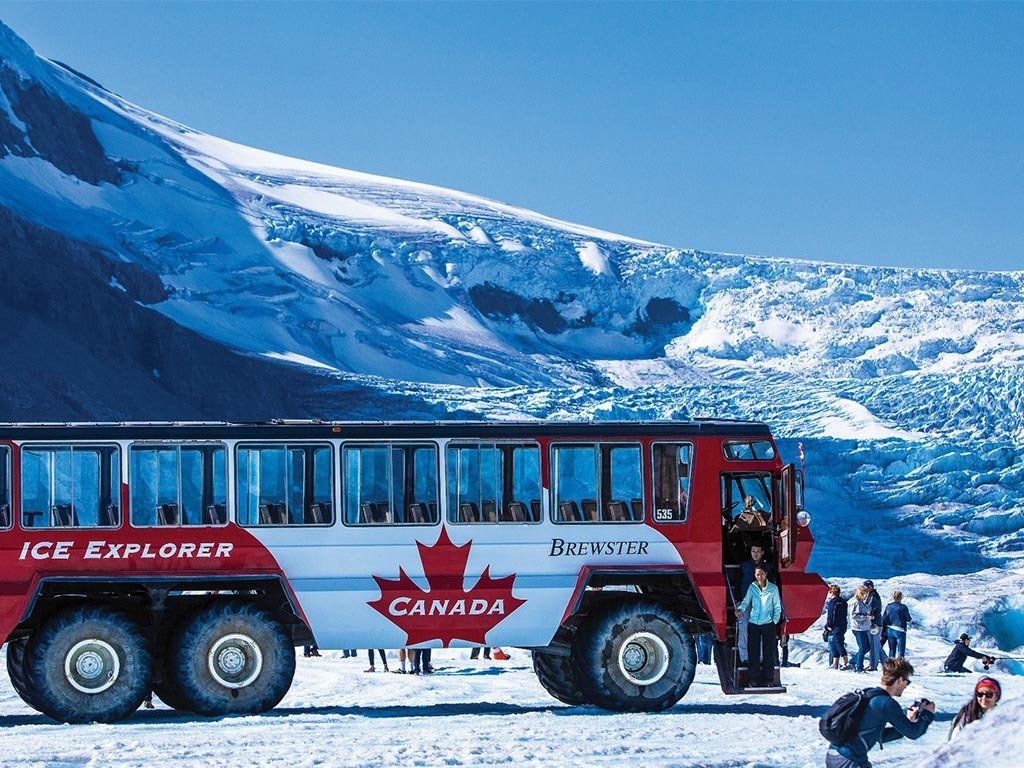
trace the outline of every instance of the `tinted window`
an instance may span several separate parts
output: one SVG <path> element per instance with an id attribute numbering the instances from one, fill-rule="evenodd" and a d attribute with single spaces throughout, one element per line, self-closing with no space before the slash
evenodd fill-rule
<path id="1" fill-rule="evenodd" d="M 775 458 L 775 451 L 770 441 L 764 440 L 755 440 L 753 441 L 727 441 L 724 445 L 724 452 L 727 459 L 734 460 L 770 460 Z"/>
<path id="2" fill-rule="evenodd" d="M 553 515 L 556 522 L 633 522 L 643 518 L 643 480 L 641 450 L 639 446 L 610 444 L 590 445 L 560 445 L 554 447 L 552 477 L 554 505 Z"/>
<path id="3" fill-rule="evenodd" d="M 439 521 L 438 455 L 436 446 L 409 444 L 376 444 L 372 445 L 345 445 L 342 451 L 345 509 L 345 522 L 350 525 L 431 524 Z"/>
<path id="4" fill-rule="evenodd" d="M 539 462 L 539 448 L 531 445 L 495 444 L 449 444 L 447 455 L 448 520 L 458 523 L 492 523 L 539 522 L 541 513 Z"/>
<path id="5" fill-rule="evenodd" d="M 225 524 L 227 520 L 225 461 L 225 449 L 219 445 L 132 445 L 130 453 L 131 519 L 134 526 L 192 526 Z"/>
<path id="6" fill-rule="evenodd" d="M 238 521 L 245 526 L 328 525 L 332 523 L 334 514 L 331 469 L 331 447 L 324 445 L 279 445 L 239 446 L 237 453 L 237 483 Z"/>
<path id="7" fill-rule="evenodd" d="M 662 522 L 678 522 L 686 519 L 689 500 L 692 457 L 692 446 L 688 444 L 655 444 L 653 451 L 654 466 L 655 520 Z"/>
<path id="8" fill-rule="evenodd" d="M 48 446 L 25 448 L 22 452 L 22 527 L 114 527 L 120 523 L 119 493 L 120 489 L 119 450 L 115 447 Z"/>

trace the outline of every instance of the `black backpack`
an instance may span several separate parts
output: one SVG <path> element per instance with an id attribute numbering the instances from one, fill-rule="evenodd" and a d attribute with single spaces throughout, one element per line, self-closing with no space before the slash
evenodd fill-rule
<path id="1" fill-rule="evenodd" d="M 858 726 L 870 699 L 880 695 L 889 695 L 882 689 L 876 688 L 865 690 L 858 690 L 851 693 L 846 693 L 833 703 L 820 719 L 819 724 L 819 730 L 822 736 L 832 744 L 837 746 L 847 743 L 855 738 L 858 732 Z"/>

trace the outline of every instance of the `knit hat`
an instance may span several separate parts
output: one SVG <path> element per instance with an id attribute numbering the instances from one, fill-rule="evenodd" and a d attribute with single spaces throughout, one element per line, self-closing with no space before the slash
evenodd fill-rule
<path id="1" fill-rule="evenodd" d="M 873 588 L 874 586 L 873 581 L 871 580 L 866 580 L 863 582 L 863 586 L 866 587 Z"/>
<path id="2" fill-rule="evenodd" d="M 997 680 L 991 677 L 985 676 L 977 681 L 974 692 L 976 694 L 982 690 L 990 690 L 995 692 L 997 701 L 1001 698 L 1001 685 Z"/>

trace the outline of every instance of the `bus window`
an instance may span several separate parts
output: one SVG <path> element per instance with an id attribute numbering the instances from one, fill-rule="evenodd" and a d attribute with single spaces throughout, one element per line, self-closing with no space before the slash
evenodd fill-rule
<path id="1" fill-rule="evenodd" d="M 375 444 L 371 445 L 345 445 L 342 451 L 345 509 L 344 521 L 348 525 L 416 525 L 433 524 L 439 521 L 438 500 L 439 496 L 437 464 L 438 460 L 437 447 L 432 445 Z"/>
<path id="2" fill-rule="evenodd" d="M 535 446 L 514 446 L 509 449 L 510 461 L 510 476 L 511 494 L 501 519 L 516 522 L 540 522 L 541 517 L 540 464 L 540 455 L 539 448 Z"/>
<path id="3" fill-rule="evenodd" d="M 275 445 L 239 446 L 237 453 L 237 506 L 238 522 L 246 526 L 332 525 L 334 518 L 331 467 L 331 447 L 326 445 L 279 444 Z"/>
<path id="4" fill-rule="evenodd" d="M 601 520 L 608 522 L 623 522 L 634 521 L 643 517 L 643 482 L 641 450 L 639 446 L 602 446 L 602 467 Z"/>
<path id="5" fill-rule="evenodd" d="M 498 521 L 498 511 L 504 508 L 502 493 L 503 456 L 495 444 L 458 445 L 450 444 L 447 449 L 448 501 L 448 521 L 455 523 L 493 523 Z"/>
<path id="6" fill-rule="evenodd" d="M 130 448 L 131 523 L 135 526 L 189 526 L 222 525 L 227 523 L 226 479 L 225 474 L 225 448 L 215 445 L 152 445 L 136 444 Z"/>
<path id="7" fill-rule="evenodd" d="M 12 526 L 11 507 L 10 486 L 10 450 L 5 446 L 0 446 L 0 528 L 9 528 Z"/>
<path id="8" fill-rule="evenodd" d="M 686 520 L 690 493 L 690 483 L 692 456 L 692 446 L 688 444 L 662 444 L 654 444 L 653 451 L 655 506 L 654 510 L 655 520 L 659 522 L 680 522 Z"/>
<path id="9" fill-rule="evenodd" d="M 643 520 L 643 479 L 640 447 L 633 445 L 602 444 L 598 445 L 555 445 L 552 478 L 554 504 L 553 517 L 556 522 L 637 522 Z"/>
<path id="10" fill-rule="evenodd" d="M 452 444 L 447 447 L 448 520 L 453 523 L 506 523 L 539 522 L 541 510 L 540 494 L 539 449 L 533 445 L 483 443 Z"/>
<path id="11" fill-rule="evenodd" d="M 556 446 L 554 450 L 555 457 L 552 483 L 555 501 L 554 510 L 555 520 L 559 522 L 582 522 L 596 519 L 598 488 L 598 457 L 596 446 L 590 445 Z"/>
<path id="12" fill-rule="evenodd" d="M 116 527 L 120 522 L 119 494 L 120 484 L 119 448 L 102 446 L 46 446 L 25 448 L 22 453 L 22 526 L 28 528 L 63 527 Z"/>
<path id="13" fill-rule="evenodd" d="M 730 460 L 737 460 L 756 461 L 771 460 L 775 458 L 775 451 L 770 440 L 752 440 L 742 441 L 728 440 L 723 445 L 724 457 Z"/>

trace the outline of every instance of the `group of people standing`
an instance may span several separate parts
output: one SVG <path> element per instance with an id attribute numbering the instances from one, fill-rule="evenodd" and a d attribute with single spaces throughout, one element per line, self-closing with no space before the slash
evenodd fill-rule
<path id="1" fill-rule="evenodd" d="M 880 662 L 888 658 L 906 658 L 907 631 L 913 622 L 907 606 L 903 604 L 903 594 L 898 589 L 892 593 L 892 601 L 883 608 L 882 601 L 871 580 L 867 580 L 857 587 L 850 601 L 843 597 L 840 585 L 830 584 L 825 605 L 826 623 L 823 638 L 828 644 L 830 666 L 835 669 L 851 669 L 860 672 L 877 670 Z M 851 628 L 858 648 L 850 661 L 848 657 L 845 641 L 846 630 Z M 883 644 L 888 646 L 888 652 L 884 649 Z M 866 658 L 869 664 L 865 669 Z"/>

